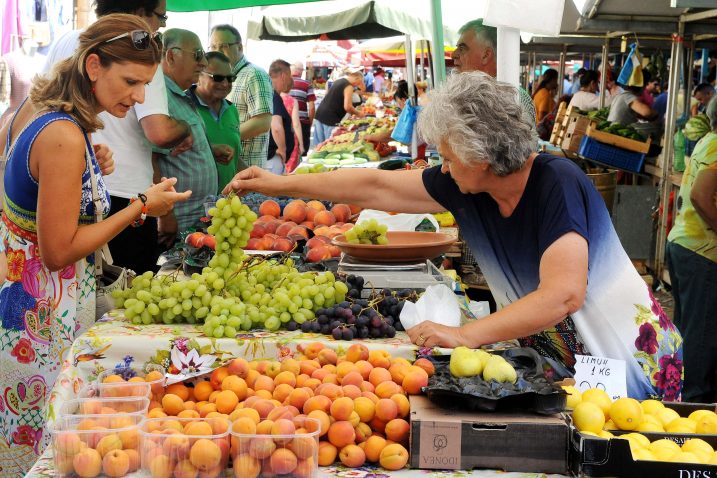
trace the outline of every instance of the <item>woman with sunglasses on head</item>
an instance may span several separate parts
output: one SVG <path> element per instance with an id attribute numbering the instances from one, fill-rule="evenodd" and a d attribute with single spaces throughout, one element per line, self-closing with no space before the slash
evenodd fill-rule
<path id="1" fill-rule="evenodd" d="M 8 266 L 7 278 L 0 288 L 0 376 L 5 380 L 0 411 L 0 467 L 3 477 L 23 476 L 42 452 L 49 438 L 45 430 L 45 420 L 49 409 L 47 399 L 74 339 L 92 325 L 95 315 L 95 285 L 93 253 L 126 227 L 141 224 L 147 217 L 164 215 L 179 201 L 186 200 L 192 192 L 179 194 L 174 191 L 175 178 L 136 192 L 135 200 L 123 210 L 100 222 L 94 218 L 97 208 L 105 215 L 110 209 L 109 196 L 87 135 L 103 126 L 97 115 L 103 111 L 122 118 L 134 104 L 144 102 L 144 85 L 152 79 L 160 59 L 160 51 L 145 22 L 136 16 L 117 14 L 101 18 L 80 36 L 80 45 L 74 55 L 56 65 L 51 75 L 37 78 L 28 98 L 0 134 L 0 147 L 7 159 L 4 181 L 5 192 L 0 235 Z"/>
<path id="2" fill-rule="evenodd" d="M 192 99 L 205 126 L 208 142 L 218 148 L 228 145 L 233 151 L 226 151 L 232 154 L 221 154 L 221 151 L 214 151 L 214 155 L 218 178 L 218 194 L 221 194 L 222 189 L 229 183 L 237 172 L 248 168 L 239 157 L 241 150 L 241 145 L 239 127 L 239 114 L 237 108 L 226 99 L 236 78 L 232 73 L 231 63 L 228 57 L 218 51 L 212 51 L 205 54 L 207 65 L 196 83 L 188 89 L 188 96 Z"/>

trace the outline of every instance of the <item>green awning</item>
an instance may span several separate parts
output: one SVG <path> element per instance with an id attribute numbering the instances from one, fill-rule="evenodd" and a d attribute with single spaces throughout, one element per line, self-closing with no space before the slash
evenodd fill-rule
<path id="1" fill-rule="evenodd" d="M 167 0 L 167 10 L 174 12 L 211 11 L 234 9 L 239 8 L 259 6 L 280 5 L 321 1 L 322 0 Z"/>

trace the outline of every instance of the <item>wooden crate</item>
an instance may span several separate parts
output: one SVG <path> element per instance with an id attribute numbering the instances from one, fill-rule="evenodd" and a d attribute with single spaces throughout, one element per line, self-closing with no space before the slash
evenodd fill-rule
<path id="1" fill-rule="evenodd" d="M 651 137 L 645 142 L 635 140 L 598 130 L 592 125 L 586 130 L 586 135 L 602 143 L 610 145 L 627 150 L 640 153 L 645 154 L 649 151 L 651 141 Z"/>
<path id="2" fill-rule="evenodd" d="M 551 135 L 549 142 L 555 145 L 559 145 L 562 136 L 563 121 L 566 114 L 567 106 L 566 102 L 561 102 L 558 108 L 554 125 L 552 130 Z"/>

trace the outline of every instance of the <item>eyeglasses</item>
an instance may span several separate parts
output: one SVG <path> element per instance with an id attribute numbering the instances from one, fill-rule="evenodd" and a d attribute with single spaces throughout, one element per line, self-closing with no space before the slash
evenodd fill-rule
<path id="1" fill-rule="evenodd" d="M 130 37 L 132 43 L 135 49 L 140 50 L 145 50 L 149 48 L 152 40 L 157 38 L 158 34 L 153 35 L 148 32 L 144 30 L 132 30 L 132 31 L 121 34 L 107 40 L 102 43 L 109 43 L 126 37 Z"/>
<path id="2" fill-rule="evenodd" d="M 156 11 L 152 11 L 153 14 L 162 22 L 167 22 L 168 18 L 169 17 L 165 14 L 167 13 L 160 13 Z"/>
<path id="3" fill-rule="evenodd" d="M 236 75 L 224 75 L 214 74 L 205 71 L 201 72 L 212 78 L 214 82 L 215 82 L 219 83 L 225 81 L 226 79 L 229 84 L 233 83 L 236 79 Z"/>
<path id="4" fill-rule="evenodd" d="M 200 62 L 205 57 L 205 53 L 203 49 L 192 50 L 188 50 L 178 47 L 172 47 L 169 49 L 176 49 L 187 52 L 192 53 L 193 53 L 193 57 L 196 62 Z"/>
<path id="5" fill-rule="evenodd" d="M 222 43 L 214 45 L 210 45 L 210 50 L 216 51 L 231 47 L 231 46 L 240 44 L 240 42 L 234 42 L 230 43 Z"/>

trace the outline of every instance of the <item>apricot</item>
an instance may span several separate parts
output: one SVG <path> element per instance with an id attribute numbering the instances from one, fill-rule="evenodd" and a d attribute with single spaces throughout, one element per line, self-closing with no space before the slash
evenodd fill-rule
<path id="1" fill-rule="evenodd" d="M 147 418 L 162 418 L 167 416 L 167 413 L 162 409 L 164 408 L 154 408 L 149 411 L 147 415 Z"/>
<path id="2" fill-rule="evenodd" d="M 272 398 L 276 400 L 283 404 L 294 389 L 293 386 L 283 383 L 277 385 L 272 394 Z"/>
<path id="3" fill-rule="evenodd" d="M 385 426 L 387 422 L 384 421 L 375 416 L 374 417 L 368 424 L 374 432 L 384 434 L 385 430 Z"/>
<path id="4" fill-rule="evenodd" d="M 366 380 L 365 379 L 359 387 L 363 395 L 363 392 L 371 392 L 371 393 L 375 392 L 375 388 L 373 384 L 372 383 Z"/>
<path id="5" fill-rule="evenodd" d="M 334 463 L 338 454 L 338 449 L 331 443 L 324 441 L 319 442 L 318 461 L 319 466 L 328 466 Z"/>
<path id="6" fill-rule="evenodd" d="M 390 372 L 385 368 L 378 367 L 374 367 L 369 374 L 368 380 L 375 388 L 382 383 L 393 380 Z"/>
<path id="7" fill-rule="evenodd" d="M 185 459 L 177 463 L 177 464 L 174 468 L 174 478 L 196 478 L 198 471 L 196 467 L 192 464 L 190 460 Z"/>
<path id="8" fill-rule="evenodd" d="M 367 391 L 363 391 L 361 396 L 364 397 L 371 399 L 374 403 L 374 404 L 378 402 L 379 398 L 375 393 Z"/>
<path id="9" fill-rule="evenodd" d="M 240 417 L 232 423 L 232 432 L 240 434 L 251 435 L 256 434 L 256 430 L 257 426 L 255 422 L 251 418 L 247 417 Z"/>
<path id="10" fill-rule="evenodd" d="M 323 384 L 317 388 L 315 392 L 317 395 L 321 395 L 325 396 L 331 400 L 335 400 L 338 398 L 343 397 L 343 389 L 339 386 L 335 384 L 327 383 L 328 384 Z"/>
<path id="11" fill-rule="evenodd" d="M 336 374 L 332 373 L 328 373 L 324 378 L 321 383 L 328 383 L 330 384 L 339 385 L 339 380 Z"/>
<path id="12" fill-rule="evenodd" d="M 58 476 L 72 475 L 74 472 L 73 461 L 74 455 L 71 456 L 67 455 L 55 455 L 54 457 L 55 475 Z"/>
<path id="13" fill-rule="evenodd" d="M 140 455 L 136 449 L 127 449 L 123 451 L 127 454 L 129 462 L 128 473 L 134 472 L 138 470 L 140 466 Z"/>
<path id="14" fill-rule="evenodd" d="M 290 450 L 286 448 L 277 448 L 272 454 L 269 461 L 272 472 L 279 474 L 287 474 L 292 472 L 296 467 L 298 463 L 296 455 Z"/>
<path id="15" fill-rule="evenodd" d="M 341 449 L 339 453 L 339 459 L 345 466 L 354 468 L 362 466 L 366 460 L 366 456 L 364 450 L 354 444 L 349 444 Z"/>
<path id="16" fill-rule="evenodd" d="M 313 372 L 321 368 L 321 364 L 316 360 L 301 360 L 299 363 L 300 369 L 300 373 L 305 374 L 311 376 Z"/>
<path id="17" fill-rule="evenodd" d="M 337 363 L 338 357 L 335 351 L 329 348 L 325 348 L 320 351 L 317 356 L 318 361 L 322 366 L 327 364 L 331 364 L 335 365 Z"/>
<path id="18" fill-rule="evenodd" d="M 217 407 L 216 403 L 205 403 L 197 408 L 200 415 L 200 417 L 204 418 L 210 413 L 217 412 Z"/>
<path id="19" fill-rule="evenodd" d="M 270 457 L 276 448 L 276 445 L 271 437 L 257 437 L 252 439 L 249 445 L 249 455 L 257 459 L 264 459 Z"/>
<path id="20" fill-rule="evenodd" d="M 300 459 L 307 459 L 314 456 L 314 455 L 317 450 L 317 441 L 315 437 L 309 436 L 298 436 L 285 445 Z"/>
<path id="21" fill-rule="evenodd" d="M 162 426 L 166 431 L 166 429 L 170 429 L 178 431 L 183 433 L 184 429 L 184 426 L 183 426 L 181 421 L 177 420 L 165 420 L 162 422 Z"/>
<path id="22" fill-rule="evenodd" d="M 348 373 L 341 378 L 341 386 L 352 385 L 359 387 L 364 380 L 363 377 L 356 366 L 356 369 Z M 344 363 L 350 363 L 349 361 Z"/>
<path id="23" fill-rule="evenodd" d="M 433 375 L 435 372 L 435 368 L 434 363 L 429 360 L 425 358 L 419 358 L 419 359 L 415 361 L 413 365 L 421 368 L 426 371 L 429 377 Z"/>
<path id="24" fill-rule="evenodd" d="M 327 434 L 331 424 L 331 420 L 329 416 L 325 411 L 321 410 L 314 410 L 307 414 L 307 417 L 312 418 L 319 420 L 320 424 L 320 431 L 319 435 L 323 436 Z"/>
<path id="25" fill-rule="evenodd" d="M 374 417 L 375 413 L 375 406 L 374 402 L 370 399 L 366 397 L 361 396 L 353 400 L 354 411 L 358 414 L 361 422 L 367 423 Z"/>
<path id="26" fill-rule="evenodd" d="M 255 391 L 255 396 L 270 401 L 274 400 L 273 399 L 273 392 L 266 390 L 259 390 Z"/>
<path id="27" fill-rule="evenodd" d="M 179 418 L 200 418 L 200 415 L 198 411 L 194 410 L 188 410 L 186 409 L 177 414 L 178 419 Z"/>
<path id="28" fill-rule="evenodd" d="M 262 390 L 266 390 L 273 393 L 275 386 L 273 379 L 264 375 L 260 375 L 262 376 L 257 377 L 254 383 L 254 387 L 253 387 L 255 391 Z"/>
<path id="29" fill-rule="evenodd" d="M 199 470 L 207 470 L 215 468 L 221 463 L 222 453 L 218 445 L 211 440 L 203 438 L 196 441 L 191 448 L 189 457 L 192 464 Z"/>
<path id="30" fill-rule="evenodd" d="M 393 443 L 395 444 L 390 444 L 384 447 L 380 454 L 379 461 L 380 465 L 384 468 L 392 471 L 401 469 L 405 467 L 408 461 L 409 455 L 407 450 L 402 445 Z"/>
<path id="31" fill-rule="evenodd" d="M 402 382 L 402 388 L 409 394 L 421 394 L 422 388 L 428 385 L 428 373 L 423 368 L 415 366 L 411 366 L 405 376 Z"/>
<path id="32" fill-rule="evenodd" d="M 170 459 L 166 455 L 160 454 L 152 459 L 149 466 L 150 471 L 152 478 L 171 478 L 172 474 L 172 464 Z"/>
<path id="33" fill-rule="evenodd" d="M 212 429 L 212 433 L 215 435 L 221 435 L 228 431 L 230 423 L 228 420 L 226 415 L 221 415 L 219 414 L 215 417 L 210 417 L 209 423 Z"/>
<path id="34" fill-rule="evenodd" d="M 292 474 L 295 478 L 311 478 L 315 475 L 315 471 L 316 467 L 313 457 L 308 457 L 307 459 L 301 460 L 298 463 Z"/>
<path id="35" fill-rule="evenodd" d="M 353 443 L 355 439 L 355 430 L 349 421 L 336 421 L 330 425 L 328 433 L 328 438 L 331 443 L 339 449 L 343 448 L 345 446 Z"/>
<path id="36" fill-rule="evenodd" d="M 392 420 L 398 416 L 398 408 L 396 403 L 389 398 L 381 398 L 375 406 L 375 416 L 379 419 L 386 422 Z"/>
<path id="37" fill-rule="evenodd" d="M 122 444 L 122 449 L 126 450 L 129 449 L 134 449 L 138 448 L 139 444 L 139 431 L 135 428 L 131 428 L 119 431 L 118 434 Z"/>
<path id="38" fill-rule="evenodd" d="M 368 360 L 369 354 L 369 350 L 365 345 L 356 343 L 351 345 L 347 350 L 346 355 L 346 360 L 350 362 L 355 363 L 359 361 L 364 361 Z"/>
<path id="39" fill-rule="evenodd" d="M 186 435 L 197 436 L 208 436 L 213 434 L 212 426 L 206 421 L 193 421 L 188 423 L 184 427 L 184 432 Z"/>
<path id="40" fill-rule="evenodd" d="M 55 453 L 58 455 L 63 455 L 72 457 L 81 451 L 83 442 L 82 442 L 77 434 L 68 432 L 58 433 L 55 440 Z"/>
<path id="41" fill-rule="evenodd" d="M 264 399 L 260 399 L 253 404 L 251 408 L 255 409 L 258 413 L 261 419 L 266 418 L 271 411 L 276 407 L 271 401 Z"/>
<path id="42" fill-rule="evenodd" d="M 255 381 L 261 374 L 257 371 L 253 369 L 250 369 L 245 379 L 247 386 L 251 389 L 255 388 L 254 387 Z"/>
<path id="43" fill-rule="evenodd" d="M 229 372 L 227 366 L 222 366 L 214 370 L 210 376 L 210 382 L 215 390 L 220 390 L 222 381 L 228 376 Z"/>
<path id="44" fill-rule="evenodd" d="M 391 363 L 390 359 L 391 355 L 387 351 L 383 350 L 369 350 L 369 356 L 368 361 L 375 367 L 379 367 L 387 369 L 390 367 Z"/>
<path id="45" fill-rule="evenodd" d="M 308 415 L 311 412 L 315 410 L 321 410 L 327 413 L 329 413 L 332 402 L 330 398 L 324 395 L 316 395 L 311 397 L 304 403 L 303 412 Z"/>
<path id="46" fill-rule="evenodd" d="M 400 394 L 394 394 L 389 398 L 397 405 L 398 411 L 398 417 L 404 418 L 408 417 L 410 410 L 410 403 L 408 398 L 404 395 L 399 393 Z"/>
<path id="47" fill-rule="evenodd" d="M 97 450 L 90 448 L 85 448 L 75 455 L 72 460 L 73 467 L 77 475 L 81 478 L 94 478 L 100 474 L 102 467 L 102 458 L 100 454 Z"/>
<path id="48" fill-rule="evenodd" d="M 222 391 L 232 391 L 237 397 L 239 401 L 243 401 L 247 395 L 247 391 L 248 387 L 244 379 L 235 375 L 228 375 L 222 382 L 221 387 Z"/>
<path id="49" fill-rule="evenodd" d="M 271 430 L 273 426 L 274 421 L 267 419 L 265 419 L 257 425 L 257 434 L 264 434 L 268 435 L 271 434 Z"/>
<path id="50" fill-rule="evenodd" d="M 308 388 L 313 391 L 322 383 L 321 381 L 313 377 L 308 379 L 303 383 L 304 387 L 302 388 Z"/>
<path id="51" fill-rule="evenodd" d="M 286 419 L 291 420 L 294 416 L 294 410 L 287 406 L 278 406 L 273 409 L 266 418 L 269 420 L 275 421 L 281 419 Z"/>
<path id="52" fill-rule="evenodd" d="M 386 439 L 378 435 L 374 434 L 367 438 L 365 442 L 364 449 L 366 456 L 367 460 L 374 463 L 379 462 L 380 454 L 383 449 L 387 444 Z"/>
<path id="53" fill-rule="evenodd" d="M 185 410 L 184 401 L 179 395 L 168 393 L 163 396 L 161 401 L 163 409 L 168 415 L 176 416 L 181 412 Z"/>
<path id="54" fill-rule="evenodd" d="M 401 386 L 392 381 L 387 381 L 381 383 L 376 386 L 375 390 L 375 394 L 380 398 L 389 398 L 395 394 L 402 393 L 404 392 Z"/>
<path id="55" fill-rule="evenodd" d="M 248 361 L 243 358 L 235 358 L 228 364 L 227 368 L 229 375 L 235 375 L 241 378 L 245 379 L 250 369 Z"/>
<path id="56" fill-rule="evenodd" d="M 271 433 L 274 437 L 274 440 L 277 445 L 285 445 L 290 442 L 291 442 L 292 438 L 291 436 L 287 437 L 279 437 L 275 435 L 293 435 L 296 431 L 296 427 L 292 421 L 287 419 L 282 418 L 275 421 L 271 428 Z"/>
<path id="57" fill-rule="evenodd" d="M 366 360 L 358 360 L 355 364 L 364 381 L 365 380 L 369 380 L 370 373 L 374 367 Z"/>
<path id="58" fill-rule="evenodd" d="M 398 443 L 402 443 L 407 442 L 409 436 L 410 428 L 409 423 L 405 420 L 400 418 L 396 418 L 387 422 L 385 429 L 385 434 L 388 439 Z"/>
<path id="59" fill-rule="evenodd" d="M 248 418 L 253 421 L 256 425 L 262 420 L 259 414 L 256 409 L 250 408 L 244 408 L 242 409 L 238 409 L 234 411 L 230 417 L 230 421 L 235 421 L 243 417 Z"/>
<path id="60" fill-rule="evenodd" d="M 231 390 L 222 390 L 216 397 L 216 411 L 227 414 L 231 413 L 235 409 L 238 404 L 240 400 L 235 392 Z M 243 380 L 237 377 L 235 377 L 239 380 Z"/>
<path id="61" fill-rule="evenodd" d="M 190 390 L 187 386 L 180 382 L 180 383 L 171 384 L 165 388 L 165 393 L 169 394 L 173 394 L 178 396 L 184 401 L 189 400 L 190 396 Z"/>
<path id="62" fill-rule="evenodd" d="M 349 385 L 351 384 L 343 386 L 342 387 L 344 397 L 347 397 L 353 399 L 357 398 L 361 396 L 361 391 L 359 387 L 355 385 Z"/>
<path id="63" fill-rule="evenodd" d="M 354 363 L 349 361 L 344 360 L 340 361 L 336 364 L 336 373 L 339 379 L 341 380 L 348 374 L 352 372 L 358 372 L 358 367 Z"/>
<path id="64" fill-rule="evenodd" d="M 241 454 L 234 457 L 233 462 L 233 469 L 235 478 L 255 478 L 261 473 L 261 464 L 256 458 L 248 454 Z"/>
<path id="65" fill-rule="evenodd" d="M 391 375 L 393 381 L 400 385 L 403 383 L 404 378 L 409 371 L 409 366 L 402 363 L 394 363 L 389 367 L 389 371 Z"/>
<path id="66" fill-rule="evenodd" d="M 304 405 L 309 398 L 314 395 L 308 392 L 307 389 L 301 388 L 296 388 L 291 391 L 287 397 L 284 402 L 295 407 L 299 410 L 303 410 Z"/>
<path id="67" fill-rule="evenodd" d="M 354 403 L 352 399 L 347 397 L 341 397 L 333 401 L 330 408 L 330 412 L 332 417 L 338 421 L 345 420 L 349 420 L 351 414 L 354 410 Z"/>
<path id="68" fill-rule="evenodd" d="M 371 436 L 372 436 L 373 432 L 370 427 L 367 423 L 360 422 L 355 428 L 356 436 L 356 443 L 362 443 Z"/>
<path id="69" fill-rule="evenodd" d="M 289 371 L 280 371 L 274 378 L 274 384 L 277 386 L 281 384 L 286 384 L 292 387 L 292 388 L 296 386 L 296 375 Z"/>
<path id="70" fill-rule="evenodd" d="M 103 457 L 108 453 L 113 450 L 122 449 L 122 442 L 118 435 L 114 433 L 111 433 L 101 438 L 97 444 L 95 448 L 98 453 Z"/>
<path id="71" fill-rule="evenodd" d="M 179 434 L 167 437 L 162 444 L 162 452 L 173 460 L 180 460 L 188 457 L 190 449 L 190 442 L 188 437 Z"/>

